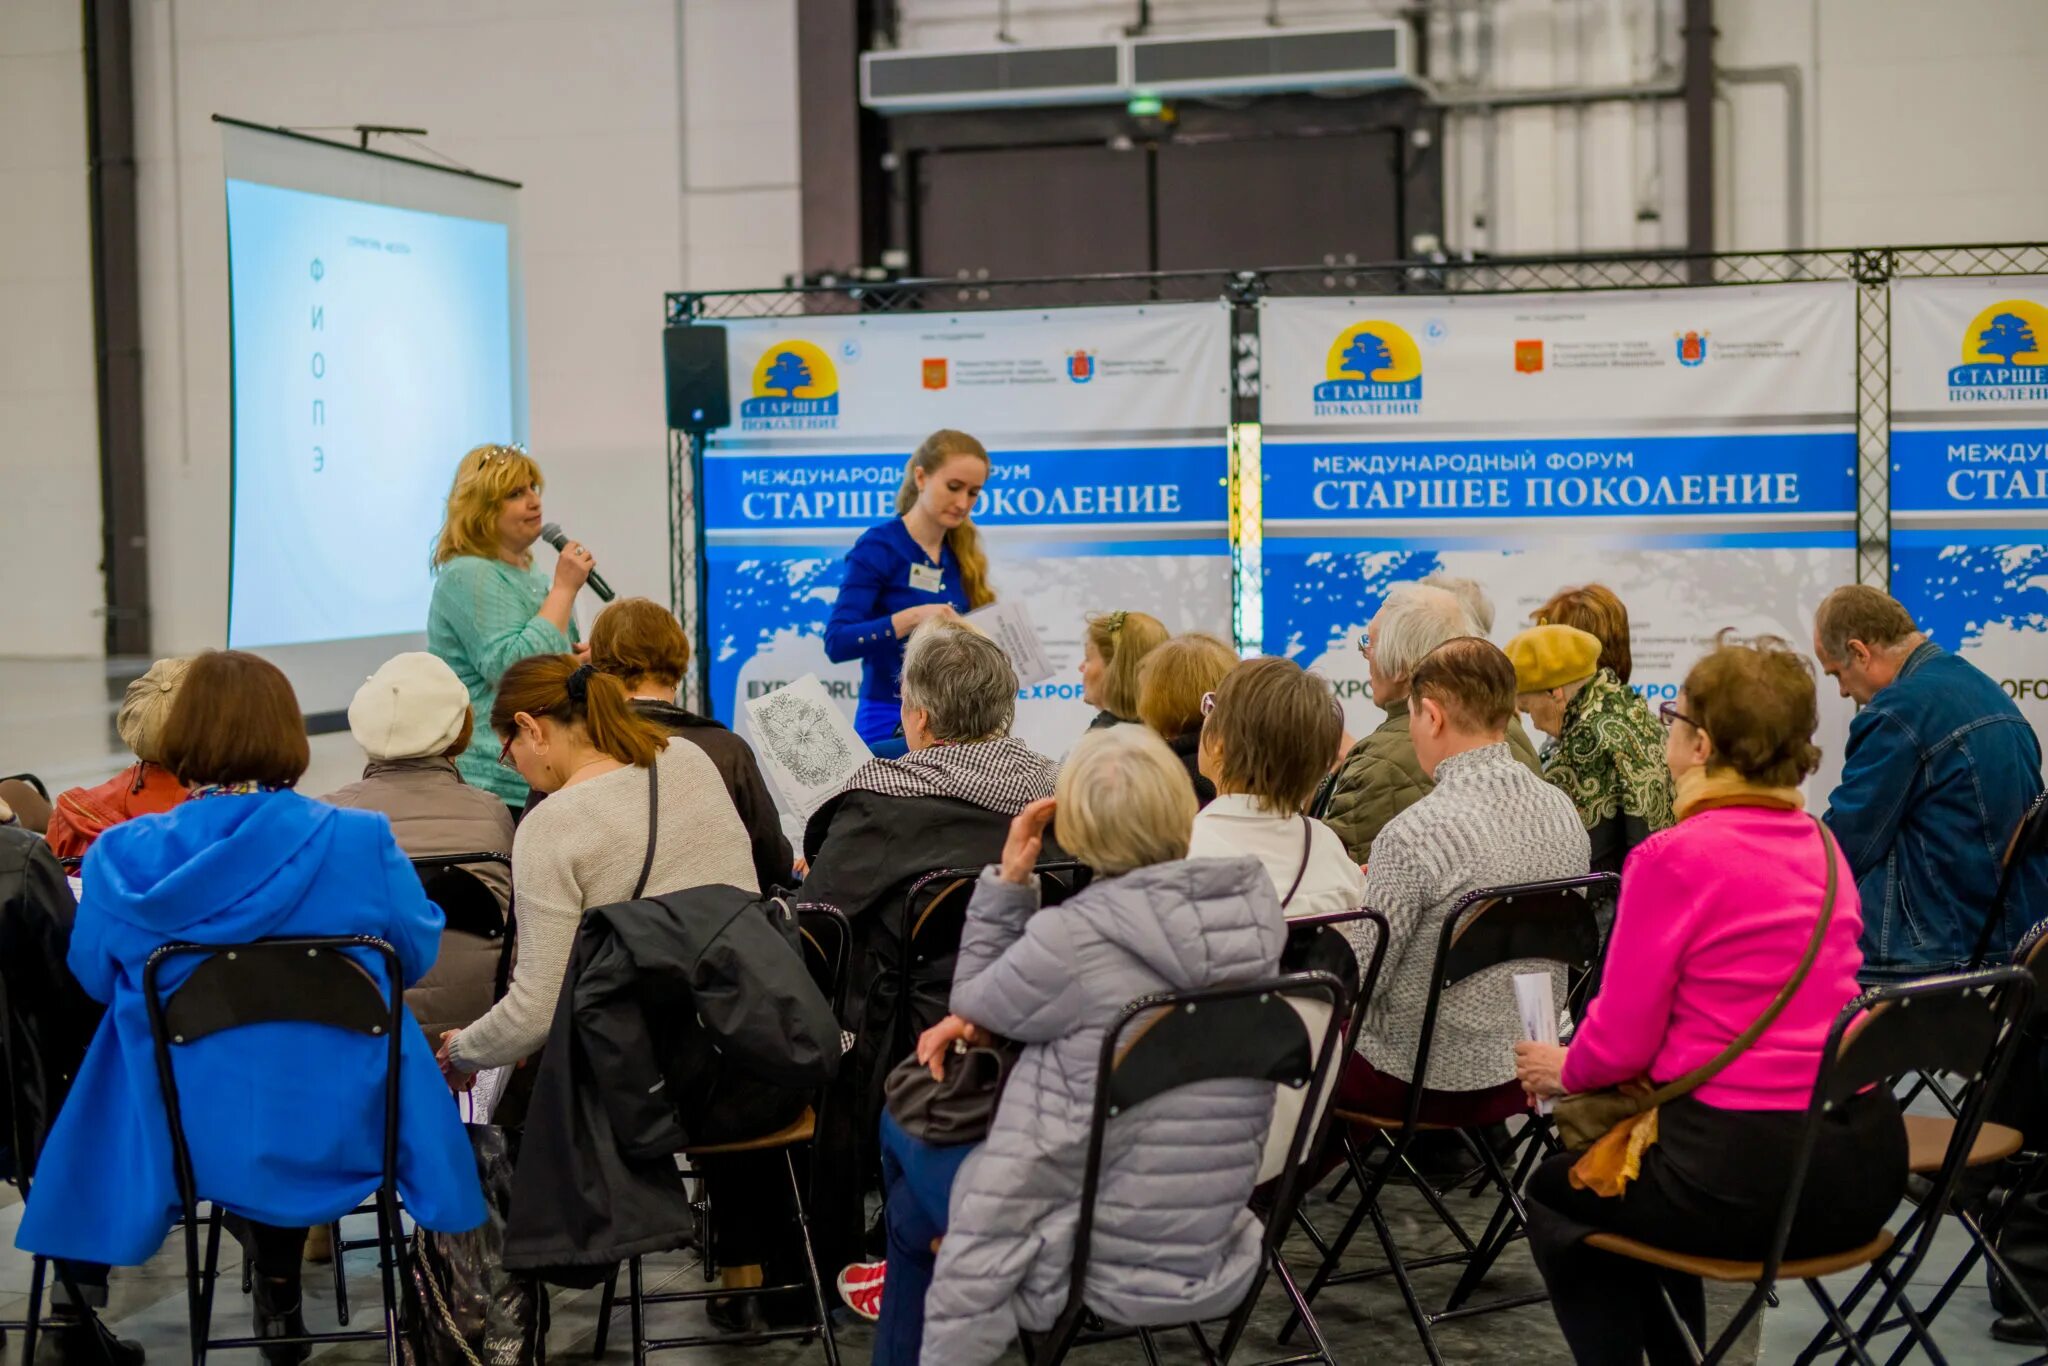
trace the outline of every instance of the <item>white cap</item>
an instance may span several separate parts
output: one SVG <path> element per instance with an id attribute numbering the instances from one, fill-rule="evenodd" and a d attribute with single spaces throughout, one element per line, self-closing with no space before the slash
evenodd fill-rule
<path id="1" fill-rule="evenodd" d="M 407 652 L 393 657 L 372 674 L 355 694 L 347 713 L 354 738 L 372 760 L 391 760 L 444 755 L 460 735 L 471 704 L 467 689 L 443 660 L 427 652 Z"/>

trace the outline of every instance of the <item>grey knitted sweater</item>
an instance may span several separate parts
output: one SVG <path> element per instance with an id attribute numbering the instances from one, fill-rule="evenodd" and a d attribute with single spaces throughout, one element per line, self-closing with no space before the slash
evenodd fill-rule
<path id="1" fill-rule="evenodd" d="M 1447 758 L 1437 768 L 1432 791 L 1387 824 L 1374 842 L 1366 879 L 1365 904 L 1389 917 L 1391 937 L 1385 964 L 1362 1026 L 1358 1049 L 1377 1072 L 1412 1081 L 1434 960 L 1444 919 L 1463 895 L 1478 889 L 1585 874 L 1591 853 L 1587 833 L 1569 797 L 1519 762 L 1503 742 Z M 1480 972 L 1444 992 L 1426 1085 L 1433 1090 L 1469 1091 L 1492 1087 L 1514 1080 L 1513 1046 L 1521 1033 L 1512 983 L 1514 964 Z M 1566 997 L 1561 969 L 1553 990 L 1560 1005 Z M 1369 932 L 1353 935 L 1361 950 L 1370 946 Z"/>

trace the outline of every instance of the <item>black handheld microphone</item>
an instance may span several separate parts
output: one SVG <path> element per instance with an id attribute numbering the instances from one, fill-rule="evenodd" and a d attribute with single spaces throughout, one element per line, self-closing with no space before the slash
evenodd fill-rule
<path id="1" fill-rule="evenodd" d="M 542 539 L 559 552 L 568 544 L 568 539 L 558 523 L 546 522 L 541 529 Z M 613 591 L 600 575 L 593 570 L 587 577 L 587 585 L 601 601 L 609 603 L 616 597 Z"/>

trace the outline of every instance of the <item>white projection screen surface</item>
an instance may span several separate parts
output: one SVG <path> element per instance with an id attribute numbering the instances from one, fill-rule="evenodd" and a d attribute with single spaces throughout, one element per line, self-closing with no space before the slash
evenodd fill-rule
<path id="1" fill-rule="evenodd" d="M 455 464 L 475 444 L 526 440 L 526 368 L 516 184 L 222 120 L 225 157 L 233 390 L 233 442 L 228 644 L 269 658 L 286 670 L 309 716 L 341 710 L 365 677 L 394 652 L 423 648 L 432 582 L 429 560 Z"/>

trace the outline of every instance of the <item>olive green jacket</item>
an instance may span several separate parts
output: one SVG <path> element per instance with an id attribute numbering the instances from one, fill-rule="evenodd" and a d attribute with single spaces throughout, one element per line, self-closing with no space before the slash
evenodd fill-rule
<path id="1" fill-rule="evenodd" d="M 1362 865 L 1369 861 L 1373 841 L 1390 820 L 1425 796 L 1434 785 L 1423 772 L 1411 740 L 1409 702 L 1405 699 L 1390 704 L 1380 726 L 1355 744 L 1340 768 L 1324 820 L 1343 840 L 1351 856 Z M 1518 716 L 1511 718 L 1505 737 L 1515 758 L 1534 773 L 1542 774 L 1542 763 Z"/>

